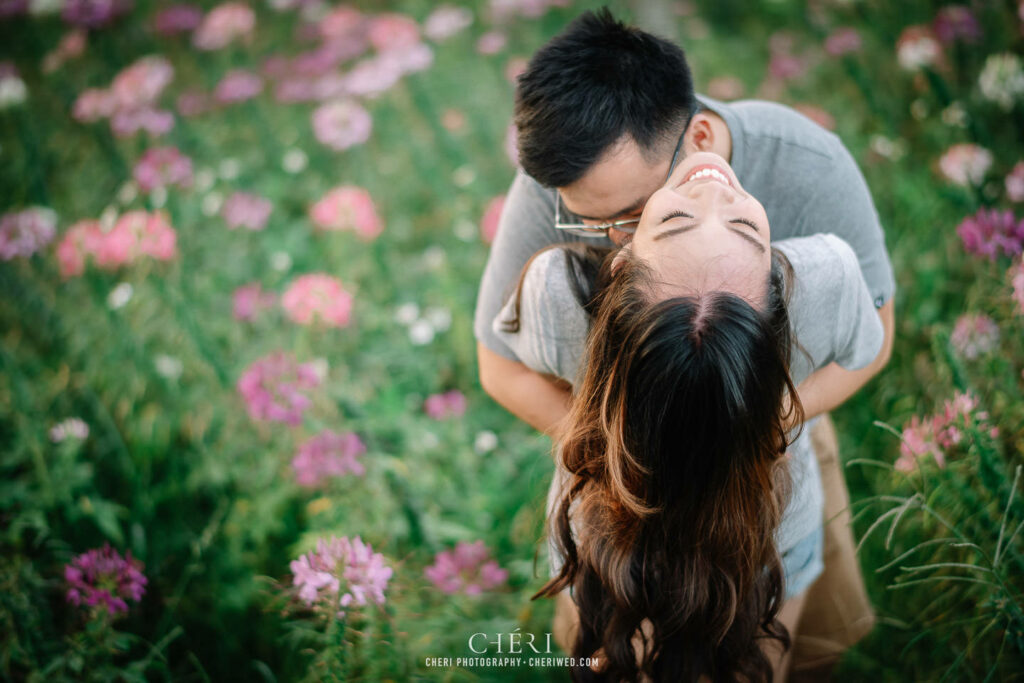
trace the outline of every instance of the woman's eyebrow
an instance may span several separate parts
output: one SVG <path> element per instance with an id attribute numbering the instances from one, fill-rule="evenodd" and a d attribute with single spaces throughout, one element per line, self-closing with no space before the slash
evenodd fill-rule
<path id="1" fill-rule="evenodd" d="M 736 223 L 750 226 L 756 230 L 758 230 L 757 226 L 751 222 L 745 219 L 732 219 L 725 226 L 734 232 L 756 248 L 762 255 L 766 250 L 763 244 L 746 230 L 736 227 Z M 701 225 L 699 222 L 694 224 L 688 225 L 661 231 L 652 237 L 652 242 L 695 229 Z M 682 217 L 693 218 L 689 215 L 682 212 L 673 212 L 673 214 L 666 216 L 663 222 L 676 217 Z"/>

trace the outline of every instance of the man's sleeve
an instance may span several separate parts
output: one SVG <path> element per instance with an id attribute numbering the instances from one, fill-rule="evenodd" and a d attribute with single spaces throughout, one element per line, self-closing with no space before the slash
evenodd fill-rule
<path id="1" fill-rule="evenodd" d="M 849 370 L 857 370 L 870 364 L 878 354 L 884 342 L 884 329 L 877 313 L 854 254 L 850 247 L 831 235 L 826 235 L 840 257 L 840 266 L 834 274 L 842 283 L 837 306 L 833 309 L 835 318 L 827 324 L 835 333 L 833 344 L 835 362 Z"/>
<path id="2" fill-rule="evenodd" d="M 837 138 L 837 151 L 833 159 L 831 174 L 818 182 L 819 190 L 808 203 L 801 219 L 816 232 L 830 232 L 837 235 L 852 247 L 856 255 L 874 307 L 879 308 L 893 297 L 895 289 L 893 270 L 886 247 L 884 233 L 866 181 L 852 156 Z"/>
<path id="3" fill-rule="evenodd" d="M 554 207 L 552 191 L 546 190 L 523 172 L 519 170 L 507 196 L 497 231 L 480 284 L 474 318 L 474 332 L 476 339 L 493 352 L 513 360 L 520 360 L 516 354 L 492 329 L 492 324 L 510 293 L 514 290 L 523 267 L 532 255 L 545 246 L 562 241 L 553 226 Z"/>

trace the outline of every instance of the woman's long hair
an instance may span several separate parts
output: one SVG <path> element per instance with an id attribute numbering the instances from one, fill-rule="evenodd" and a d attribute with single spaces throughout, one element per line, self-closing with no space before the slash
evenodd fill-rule
<path id="1" fill-rule="evenodd" d="M 572 654 L 586 658 L 604 650 L 599 674 L 582 665 L 573 670 L 576 680 L 634 680 L 643 675 L 659 681 L 689 681 L 705 675 L 716 681 L 772 679 L 772 666 L 759 644 L 769 638 L 789 647 L 789 635 L 776 618 L 784 598 L 783 573 L 774 538 L 789 494 L 789 476 L 782 457 L 787 447 L 786 420 L 803 412 L 788 372 L 792 336 L 785 301 L 792 270 L 784 256 L 774 249 L 764 309 L 758 310 L 733 293 L 712 292 L 651 303 L 652 274 L 643 262 L 628 256 L 612 278 L 606 257 L 593 296 L 581 296 L 592 316 L 583 371 L 571 409 L 568 428 L 557 447 L 568 477 L 549 529 L 564 562 L 559 573 L 534 596 L 553 596 L 572 586 L 581 621 Z"/>

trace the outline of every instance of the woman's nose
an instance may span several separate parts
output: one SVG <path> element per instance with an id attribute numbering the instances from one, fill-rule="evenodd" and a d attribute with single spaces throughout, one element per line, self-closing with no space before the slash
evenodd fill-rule
<path id="1" fill-rule="evenodd" d="M 683 187 L 685 195 L 695 200 L 712 200 L 730 204 L 734 202 L 738 199 L 737 193 L 729 186 L 716 180 L 704 180 L 706 181 L 691 182 L 684 185 Z"/>

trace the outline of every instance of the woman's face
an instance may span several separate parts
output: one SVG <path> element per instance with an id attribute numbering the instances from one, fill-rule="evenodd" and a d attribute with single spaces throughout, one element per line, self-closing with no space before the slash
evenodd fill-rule
<path id="1" fill-rule="evenodd" d="M 625 247 L 654 270 L 656 291 L 652 293 L 659 299 L 717 290 L 731 291 L 759 308 L 763 305 L 771 263 L 769 225 L 764 207 L 741 187 L 732 169 L 722 157 L 709 152 L 699 152 L 687 156 L 676 168 L 664 186 L 653 194 L 647 203 L 632 242 Z"/>

